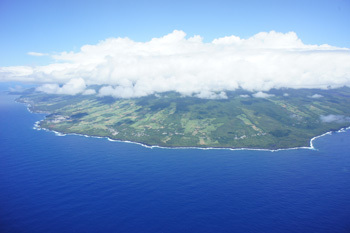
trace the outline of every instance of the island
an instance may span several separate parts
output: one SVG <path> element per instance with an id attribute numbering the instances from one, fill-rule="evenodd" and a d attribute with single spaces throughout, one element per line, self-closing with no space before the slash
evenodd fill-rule
<path id="1" fill-rule="evenodd" d="M 46 117 L 39 123 L 38 127 L 66 134 L 72 133 L 92 136 L 105 137 L 116 140 L 137 142 L 145 145 L 167 147 L 231 148 L 270 149 L 270 150 L 301 147 L 309 147 L 312 138 L 330 131 L 335 131 L 350 126 L 350 87 L 323 90 L 319 89 L 274 89 L 264 93 L 257 93 L 241 90 L 226 92 L 227 98 L 223 99 L 203 99 L 191 96 L 184 96 L 175 92 L 159 93 L 139 98 L 119 99 L 94 95 L 60 95 L 37 92 L 33 89 L 24 93 L 16 100 L 27 105 L 31 111 L 36 112 L 47 113 Z"/>

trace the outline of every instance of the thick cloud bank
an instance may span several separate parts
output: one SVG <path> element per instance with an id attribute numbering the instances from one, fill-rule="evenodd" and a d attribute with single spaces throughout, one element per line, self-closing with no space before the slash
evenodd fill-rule
<path id="1" fill-rule="evenodd" d="M 327 45 L 306 45 L 299 39 L 295 33 L 261 32 L 247 39 L 242 39 L 236 36 L 229 36 L 216 39 L 208 43 L 203 42 L 201 36 L 194 36 L 187 39 L 185 32 L 176 30 L 171 33 L 160 38 L 154 38 L 147 42 L 136 42 L 127 38 L 109 38 L 95 45 L 84 45 L 79 52 L 63 52 L 57 55 L 51 55 L 57 62 L 49 65 L 32 67 L 26 66 L 0 67 L 0 81 L 20 81 L 38 83 L 43 84 L 37 89 L 49 93 L 68 94 L 72 95 L 80 93 L 89 94 L 96 94 L 92 89 L 85 90 L 90 85 L 103 85 L 97 94 L 124 98 L 145 96 L 150 94 L 169 91 L 176 91 L 185 95 L 191 95 L 203 98 L 227 98 L 225 91 L 241 88 L 246 90 L 258 92 L 257 97 L 269 97 L 264 92 L 274 88 L 320 88 L 350 86 L 350 48 L 339 48 Z M 42 53 L 31 52 L 32 56 Z"/>

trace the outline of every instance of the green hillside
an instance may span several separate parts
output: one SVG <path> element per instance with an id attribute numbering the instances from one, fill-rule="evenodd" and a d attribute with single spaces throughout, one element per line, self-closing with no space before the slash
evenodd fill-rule
<path id="1" fill-rule="evenodd" d="M 28 92 L 19 98 L 18 101 L 29 104 L 32 111 L 41 112 L 46 112 L 50 114 L 40 123 L 40 127 L 64 133 L 75 133 L 96 136 L 108 137 L 114 139 L 138 142 L 149 145 L 156 145 L 168 147 L 215 147 L 238 148 L 258 148 L 273 149 L 309 146 L 311 138 L 331 130 L 336 130 L 350 125 L 350 88 L 344 88 L 330 90 L 298 89 L 273 90 L 268 93 L 274 96 L 267 98 L 258 98 L 252 97 L 252 93 L 241 90 L 227 93 L 228 99 L 214 100 L 202 99 L 194 97 L 183 97 L 176 93 L 163 93 L 140 98 L 124 99 L 115 99 L 111 97 L 52 95 L 34 92 Z"/>

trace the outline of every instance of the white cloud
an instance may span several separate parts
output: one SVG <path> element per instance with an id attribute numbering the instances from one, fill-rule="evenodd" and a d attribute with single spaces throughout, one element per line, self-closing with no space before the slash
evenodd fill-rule
<path id="1" fill-rule="evenodd" d="M 244 95 L 240 95 L 241 98 L 246 98 L 251 97 L 249 95 L 245 94 Z"/>
<path id="2" fill-rule="evenodd" d="M 308 97 L 317 99 L 319 98 L 322 98 L 324 96 L 319 94 L 315 94 L 311 96 Z"/>
<path id="3" fill-rule="evenodd" d="M 49 55 L 45 53 L 33 52 L 28 52 L 27 54 L 31 56 L 47 56 Z"/>
<path id="4" fill-rule="evenodd" d="M 259 92 L 252 94 L 253 97 L 258 98 L 267 98 L 272 97 L 275 95 L 266 93 L 259 91 L 261 92 Z"/>
<path id="5" fill-rule="evenodd" d="M 9 91 L 12 92 L 21 92 L 25 90 L 25 88 L 23 86 L 17 85 L 14 87 L 9 87 Z"/>
<path id="6" fill-rule="evenodd" d="M 194 96 L 196 96 L 196 97 L 204 99 L 226 99 L 228 98 L 225 92 L 221 91 L 220 93 L 216 93 L 211 91 L 202 91 Z"/>
<path id="7" fill-rule="evenodd" d="M 350 122 L 350 117 L 349 117 L 342 115 L 335 115 L 332 114 L 328 115 L 321 115 L 320 118 L 321 121 L 327 123 L 335 122 L 338 123 Z"/>
<path id="8" fill-rule="evenodd" d="M 57 84 L 44 84 L 37 88 L 38 91 L 41 91 L 50 94 L 60 94 L 75 95 L 84 92 L 84 91 L 86 87 L 85 81 L 81 78 L 77 78 L 79 79 L 72 79 L 61 87 Z"/>
<path id="9" fill-rule="evenodd" d="M 284 93 L 283 95 L 284 97 L 288 97 L 290 95 L 288 93 Z"/>
<path id="10" fill-rule="evenodd" d="M 93 89 L 86 89 L 83 93 L 83 95 L 92 95 L 96 94 L 96 91 Z"/>
<path id="11" fill-rule="evenodd" d="M 93 45 L 82 46 L 79 52 L 63 52 L 51 57 L 58 62 L 45 66 L 37 66 L 33 67 L 25 66 L 0 67 L 0 81 L 18 81 L 45 84 L 37 89 L 53 93 L 75 94 L 82 93 L 87 85 L 104 85 L 98 92 L 101 96 L 108 95 L 124 98 L 137 97 L 169 91 L 176 91 L 184 95 L 197 96 L 201 98 L 225 98 L 225 92 L 241 88 L 249 91 L 260 92 L 265 92 L 273 88 L 320 88 L 350 86 L 350 48 L 339 48 L 327 45 L 306 45 L 299 39 L 295 33 L 261 32 L 247 39 L 231 36 L 216 39 L 206 44 L 200 36 L 194 36 L 187 39 L 184 31 L 176 31 L 159 38 L 154 38 L 147 42 L 136 42 L 127 38 L 110 38 Z M 82 80 L 78 86 L 72 85 L 78 80 Z M 30 52 L 32 55 L 41 53 Z"/>

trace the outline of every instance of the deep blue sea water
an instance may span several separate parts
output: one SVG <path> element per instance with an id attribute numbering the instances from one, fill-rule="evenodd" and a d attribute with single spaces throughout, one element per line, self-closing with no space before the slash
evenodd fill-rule
<path id="1" fill-rule="evenodd" d="M 299 149 L 275 152 L 183 149 L 149 149 L 139 145 L 71 135 L 60 137 L 51 132 L 34 130 L 32 125 L 44 115 L 29 113 L 24 105 L 13 102 L 15 97 L 0 94 L 0 232 L 31 232 L 35 233 L 64 232 L 175 232 L 309 232 L 320 232 L 325 233 L 350 232 L 350 132 L 332 134 L 316 139 L 314 145 L 318 150 Z"/>

